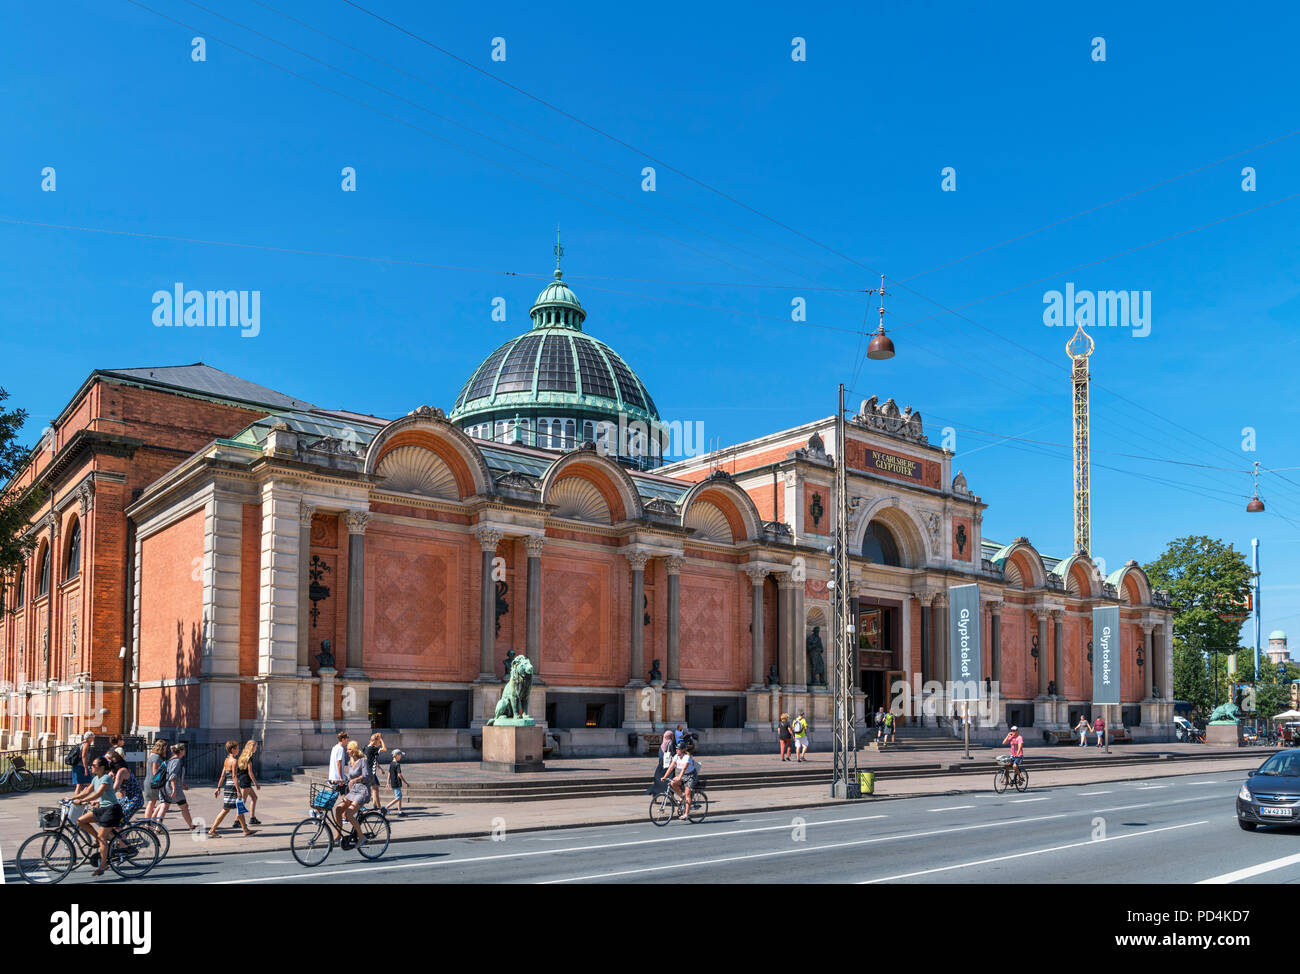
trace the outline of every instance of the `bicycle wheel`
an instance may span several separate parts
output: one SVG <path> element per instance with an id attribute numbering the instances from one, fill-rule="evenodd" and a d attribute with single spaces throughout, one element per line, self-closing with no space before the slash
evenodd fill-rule
<path id="1" fill-rule="evenodd" d="M 78 854 L 71 840 L 61 832 L 46 832 L 32 835 L 19 848 L 14 862 L 21 877 L 29 884 L 57 884 L 70 873 L 77 863 Z"/>
<path id="2" fill-rule="evenodd" d="M 116 874 L 125 879 L 141 878 L 149 872 L 160 858 L 160 846 L 157 838 L 151 830 L 137 825 L 122 828 L 116 837 L 109 844 L 109 866 Z"/>
<path id="3" fill-rule="evenodd" d="M 1027 789 L 1029 777 L 1027 772 L 1021 767 L 1018 771 L 1015 781 L 1016 790 L 1023 793 Z"/>
<path id="4" fill-rule="evenodd" d="M 675 803 L 668 792 L 664 791 L 654 796 L 650 803 L 649 810 L 650 820 L 657 826 L 666 826 L 675 813 Z"/>
<path id="5" fill-rule="evenodd" d="M 1000 769 L 995 772 L 994 783 L 994 788 L 996 793 L 1000 794 L 1006 791 L 1008 783 L 1004 770 Z"/>
<path id="6" fill-rule="evenodd" d="M 304 867 L 313 867 L 323 863 L 332 850 L 334 843 L 333 835 L 323 818 L 305 818 L 295 829 L 291 836 L 291 851 L 295 859 Z"/>
<path id="7" fill-rule="evenodd" d="M 701 790 L 693 791 L 691 808 L 688 817 L 693 824 L 698 824 L 704 821 L 708 813 L 708 800 L 706 794 Z"/>
<path id="8" fill-rule="evenodd" d="M 156 819 L 145 819 L 140 821 L 138 825 L 153 832 L 158 841 L 160 849 L 160 858 L 164 858 L 169 854 L 171 844 L 170 833 L 166 826 Z"/>
<path id="9" fill-rule="evenodd" d="M 36 781 L 36 777 L 30 770 L 22 769 L 14 769 L 11 781 L 12 786 L 16 792 L 26 792 L 31 790 L 35 785 Z"/>
<path id="10" fill-rule="evenodd" d="M 390 826 L 386 817 L 376 810 L 358 815 L 358 822 L 365 841 L 357 847 L 358 853 L 363 857 L 370 860 L 378 859 L 386 852 L 390 841 Z"/>

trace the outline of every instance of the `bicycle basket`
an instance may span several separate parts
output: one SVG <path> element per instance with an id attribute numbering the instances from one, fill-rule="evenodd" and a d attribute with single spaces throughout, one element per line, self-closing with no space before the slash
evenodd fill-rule
<path id="1" fill-rule="evenodd" d="M 338 793 L 333 787 L 312 783 L 310 794 L 310 806 L 315 809 L 327 810 L 332 808 L 338 798 Z"/>
<path id="2" fill-rule="evenodd" d="M 1009 755 L 1000 755 L 995 758 L 997 764 L 1001 765 L 1005 765 L 1010 762 L 1011 759 Z"/>
<path id="3" fill-rule="evenodd" d="M 25 770 L 25 759 L 19 755 L 15 755 L 10 759 L 15 770 Z"/>
<path id="4" fill-rule="evenodd" d="M 54 831 L 60 828 L 62 820 L 61 809 L 57 807 L 40 807 L 38 810 L 38 824 L 41 830 Z"/>

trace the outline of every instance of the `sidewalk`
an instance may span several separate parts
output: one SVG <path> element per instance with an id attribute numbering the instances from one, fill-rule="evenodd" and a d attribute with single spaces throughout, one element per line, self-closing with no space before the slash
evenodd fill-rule
<path id="1" fill-rule="evenodd" d="M 462 837 L 480 838 L 503 828 L 508 832 L 560 829 L 606 824 L 647 822 L 648 797 L 589 797 L 566 801 L 411 804 L 406 817 L 391 816 L 393 842 Z M 251 839 L 243 838 L 229 816 L 219 839 L 209 839 L 184 831 L 182 819 L 172 811 L 165 821 L 173 828 L 170 858 L 231 853 L 288 854 L 288 839 L 295 825 L 307 815 L 307 786 L 287 781 L 262 787 L 257 816 L 265 823 Z M 1031 790 L 1052 786 L 1149 779 L 1226 771 L 1241 772 L 1259 766 L 1263 751 L 1239 753 L 1195 761 L 1153 760 L 1150 764 L 1097 768 L 1032 769 Z M 828 784 L 813 782 L 747 791 L 725 791 L 710 796 L 710 817 L 847 803 L 830 797 Z M 858 807 L 894 798 L 991 791 L 992 752 L 987 752 L 990 773 L 890 779 L 878 783 L 876 797 L 848 803 Z M 54 804 L 63 793 L 50 792 L 0 797 L 0 857 L 11 863 L 18 845 L 37 830 L 37 807 Z M 192 786 L 188 792 L 196 825 L 208 826 L 221 806 L 210 790 Z M 586 773 L 624 759 L 586 761 Z M 829 768 L 829 755 L 820 755 L 815 767 L 824 772 Z M 733 761 L 768 760 L 760 756 L 735 756 Z M 860 767 L 868 771 L 874 766 L 860 757 Z M 646 758 L 630 759 L 644 770 Z M 725 759 L 714 758 L 709 769 Z M 1167 749 L 1176 745 L 1149 746 Z"/>

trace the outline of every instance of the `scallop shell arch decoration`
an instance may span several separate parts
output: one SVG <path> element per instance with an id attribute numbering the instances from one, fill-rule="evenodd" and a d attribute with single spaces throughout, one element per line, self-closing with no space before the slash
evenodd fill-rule
<path id="1" fill-rule="evenodd" d="M 1023 582 L 1019 567 L 1014 560 L 1008 559 L 1004 564 L 1004 581 L 1009 585 L 1016 587 L 1023 587 Z"/>
<path id="2" fill-rule="evenodd" d="M 395 448 L 383 456 L 376 468 L 376 473 L 386 479 L 382 485 L 384 489 L 418 494 L 438 498 L 459 499 L 459 492 L 457 482 L 451 469 L 445 461 L 427 449 L 409 445 Z"/>
<path id="3" fill-rule="evenodd" d="M 686 527 L 695 529 L 695 539 L 728 544 L 734 540 L 730 524 L 721 510 L 715 505 L 706 501 L 697 501 L 692 504 L 683 522 Z"/>
<path id="4" fill-rule="evenodd" d="M 610 508 L 598 489 L 588 481 L 579 477 L 566 477 L 555 482 L 548 493 L 547 502 L 556 505 L 557 509 L 554 516 L 588 522 L 609 524 L 611 517 Z"/>

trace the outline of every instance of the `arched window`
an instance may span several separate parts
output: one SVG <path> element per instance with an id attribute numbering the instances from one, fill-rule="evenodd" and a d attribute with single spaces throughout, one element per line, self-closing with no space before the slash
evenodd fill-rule
<path id="1" fill-rule="evenodd" d="M 583 442 L 594 442 L 595 438 L 594 431 L 594 424 L 589 420 L 583 422 Z"/>
<path id="2" fill-rule="evenodd" d="M 879 521 L 874 520 L 869 523 L 863 544 L 862 553 L 871 563 L 897 567 L 901 565 L 898 545 L 889 529 Z"/>
<path id="3" fill-rule="evenodd" d="M 65 580 L 70 580 L 79 576 L 81 555 L 81 526 L 79 520 L 73 523 L 70 533 L 64 575 Z"/>
<path id="4" fill-rule="evenodd" d="M 564 438 L 564 448 L 569 449 L 576 445 L 576 427 L 574 419 L 565 421 Z"/>
<path id="5" fill-rule="evenodd" d="M 43 547 L 40 556 L 39 565 L 38 586 L 37 597 L 46 596 L 49 591 L 51 576 L 51 560 L 48 545 Z"/>

